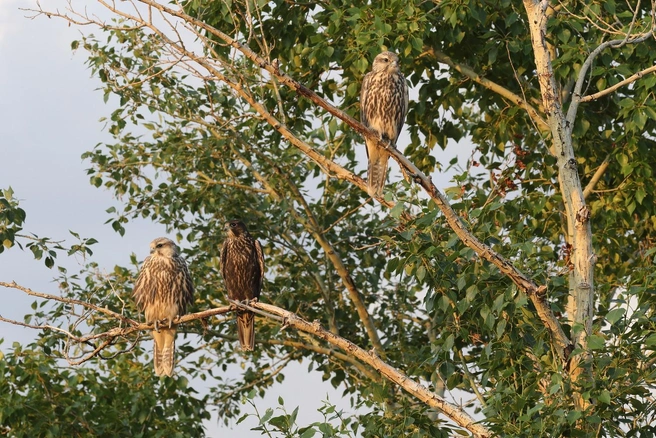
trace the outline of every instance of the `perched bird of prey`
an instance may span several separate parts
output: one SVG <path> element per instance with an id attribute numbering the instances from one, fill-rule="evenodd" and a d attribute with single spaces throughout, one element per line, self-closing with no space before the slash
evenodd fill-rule
<path id="1" fill-rule="evenodd" d="M 381 139 L 388 140 L 395 146 L 403 125 L 408 109 L 408 89 L 406 81 L 399 68 L 399 58 L 394 52 L 384 51 L 375 57 L 371 71 L 365 75 L 362 84 L 360 96 L 360 114 L 361 122 L 367 127 L 376 131 L 380 135 Z M 389 153 L 367 138 L 366 144 L 368 159 L 368 175 L 369 193 L 373 196 L 381 196 L 385 183 L 387 172 Z"/>
<path id="2" fill-rule="evenodd" d="M 179 249 L 175 243 L 169 239 L 161 237 L 150 242 L 150 255 L 145 259 L 134 287 L 133 296 L 140 310 L 145 313 L 146 323 L 154 322 L 155 329 L 152 333 L 154 341 L 154 351 L 153 355 L 155 374 L 171 376 L 174 364 L 176 325 L 172 323 L 175 318 L 186 313 L 187 306 L 193 303 L 194 286 L 185 261 L 179 254 Z M 166 318 L 166 325 L 162 327 L 158 323 Z"/>
<path id="3" fill-rule="evenodd" d="M 226 224 L 227 236 L 221 251 L 221 272 L 224 279 L 229 298 L 236 301 L 252 300 L 259 297 L 262 288 L 264 273 L 264 259 L 261 245 L 248 232 L 245 224 L 238 220 L 231 220 Z M 242 350 L 247 351 L 253 351 L 255 342 L 254 321 L 254 315 L 251 311 L 237 310 L 237 326 L 239 339 Z"/>

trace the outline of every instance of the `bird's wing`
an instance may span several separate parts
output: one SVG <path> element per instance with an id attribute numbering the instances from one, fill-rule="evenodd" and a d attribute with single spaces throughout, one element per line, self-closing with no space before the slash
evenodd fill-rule
<path id="1" fill-rule="evenodd" d="M 227 250 L 228 245 L 227 238 L 223 245 L 221 250 L 220 261 L 221 266 L 220 267 L 221 274 L 225 282 L 226 277 L 226 273 L 225 268 L 226 270 Z"/>
<path id="2" fill-rule="evenodd" d="M 143 292 L 142 290 L 144 286 L 144 282 L 146 281 L 146 277 L 145 273 L 148 268 L 149 263 L 150 265 L 151 256 L 147 256 L 142 265 L 138 276 L 133 288 L 133 292 L 132 294 L 136 301 L 139 306 L 141 306 L 141 302 L 143 298 Z"/>
<path id="3" fill-rule="evenodd" d="M 260 243 L 256 239 L 255 243 L 255 247 L 259 265 L 260 269 L 260 289 L 262 288 L 264 276 L 265 268 L 263 252 Z"/>
<path id="4" fill-rule="evenodd" d="M 185 260 L 180 256 L 181 267 L 184 277 L 184 308 L 186 312 L 186 306 L 193 304 L 193 297 L 195 289 L 193 283 L 188 267 Z"/>
<path id="5" fill-rule="evenodd" d="M 362 82 L 361 86 L 360 101 L 360 122 L 364 125 L 368 127 L 369 123 L 365 109 L 367 104 L 367 100 L 369 96 L 370 82 L 371 76 L 371 72 L 365 75 Z"/>
<path id="6" fill-rule="evenodd" d="M 407 83 L 405 77 L 402 75 L 400 75 L 400 79 L 403 88 L 402 93 L 403 98 L 401 102 L 402 106 L 397 123 L 397 137 L 394 141 L 395 144 L 400 134 L 402 129 L 405 121 L 408 110 L 409 104 L 409 93 Z"/>

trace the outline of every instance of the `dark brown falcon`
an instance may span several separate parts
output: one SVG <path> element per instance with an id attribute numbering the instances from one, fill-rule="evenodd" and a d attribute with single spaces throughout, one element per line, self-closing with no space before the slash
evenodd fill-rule
<path id="1" fill-rule="evenodd" d="M 362 84 L 360 96 L 360 110 L 361 123 L 377 132 L 383 140 L 389 140 L 394 147 L 403 127 L 408 108 L 408 89 L 406 81 L 399 68 L 399 58 L 394 52 L 384 51 L 374 58 L 372 71 L 365 75 Z M 369 194 L 373 196 L 381 196 L 386 181 L 389 153 L 374 142 L 367 139 L 366 144 L 368 159 L 368 176 Z"/>
<path id="2" fill-rule="evenodd" d="M 226 224 L 227 236 L 221 251 L 221 272 L 224 279 L 229 298 L 236 301 L 242 301 L 255 299 L 259 297 L 262 288 L 264 272 L 264 260 L 261 245 L 249 233 L 244 223 L 237 220 L 231 220 Z M 242 350 L 247 351 L 253 351 L 255 342 L 254 321 L 254 315 L 251 311 L 237 310 L 237 326 L 239 339 Z"/>
<path id="3" fill-rule="evenodd" d="M 152 333 L 154 341 L 154 351 L 153 356 L 156 375 L 172 375 L 174 365 L 176 326 L 172 321 L 177 317 L 185 314 L 188 305 L 193 303 L 194 287 L 185 261 L 179 254 L 179 250 L 176 244 L 169 239 L 161 237 L 152 241 L 150 245 L 150 255 L 145 259 L 134 287 L 133 296 L 139 308 L 145 315 L 146 323 L 154 322 L 155 329 Z M 159 325 L 161 320 L 166 320 L 164 327 Z"/>

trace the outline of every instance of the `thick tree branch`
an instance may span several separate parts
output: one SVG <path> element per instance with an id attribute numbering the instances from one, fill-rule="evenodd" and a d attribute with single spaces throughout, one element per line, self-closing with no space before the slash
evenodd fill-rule
<path id="1" fill-rule="evenodd" d="M 470 432 L 476 437 L 489 437 L 493 434 L 485 427 L 479 424 L 462 409 L 448 402 L 422 385 L 412 380 L 406 375 L 382 360 L 374 351 L 366 351 L 349 341 L 325 330 L 317 323 L 311 323 L 288 311 L 272 305 L 261 303 L 251 303 L 250 306 L 239 305 L 245 308 L 253 307 L 283 318 L 283 327 L 291 327 L 318 337 L 352 355 L 362 362 L 367 364 L 375 369 L 386 379 L 398 385 L 406 391 L 429 406 L 440 411 L 457 424 Z"/>

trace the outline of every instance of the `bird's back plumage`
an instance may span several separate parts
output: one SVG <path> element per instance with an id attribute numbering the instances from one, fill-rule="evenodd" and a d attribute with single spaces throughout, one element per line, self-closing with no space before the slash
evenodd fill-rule
<path id="1" fill-rule="evenodd" d="M 229 221 L 228 226 L 228 233 L 221 252 L 221 271 L 226 287 L 229 298 L 236 301 L 252 300 L 259 297 L 261 292 L 264 273 L 264 262 L 262 249 L 260 245 L 248 232 L 244 224 L 239 221 Z M 237 310 L 237 326 L 239 339 L 242 350 L 250 351 L 254 349 L 255 336 L 254 329 L 254 315 L 251 311 Z"/>
<path id="2" fill-rule="evenodd" d="M 175 338 L 177 326 L 172 322 L 177 317 L 185 314 L 188 306 L 193 303 L 194 286 L 185 261 L 178 253 L 178 248 L 170 239 L 158 238 L 151 243 L 151 255 L 145 259 L 134 287 L 133 296 L 139 308 L 145 315 L 146 323 L 154 322 L 157 328 L 152 332 L 154 343 L 153 359 L 156 374 L 171 376 L 173 371 L 175 356 Z M 164 326 L 158 326 L 161 320 L 167 320 Z"/>
<path id="3" fill-rule="evenodd" d="M 392 52 L 385 51 L 375 58 L 372 69 L 363 79 L 360 98 L 360 109 L 361 123 L 379 133 L 381 139 L 388 140 L 395 146 L 403 126 L 408 109 L 408 88 L 405 78 L 398 68 L 398 56 Z M 368 157 L 368 179 L 370 195 L 381 196 L 385 183 L 389 157 L 389 153 L 374 141 L 366 139 L 365 143 Z"/>

